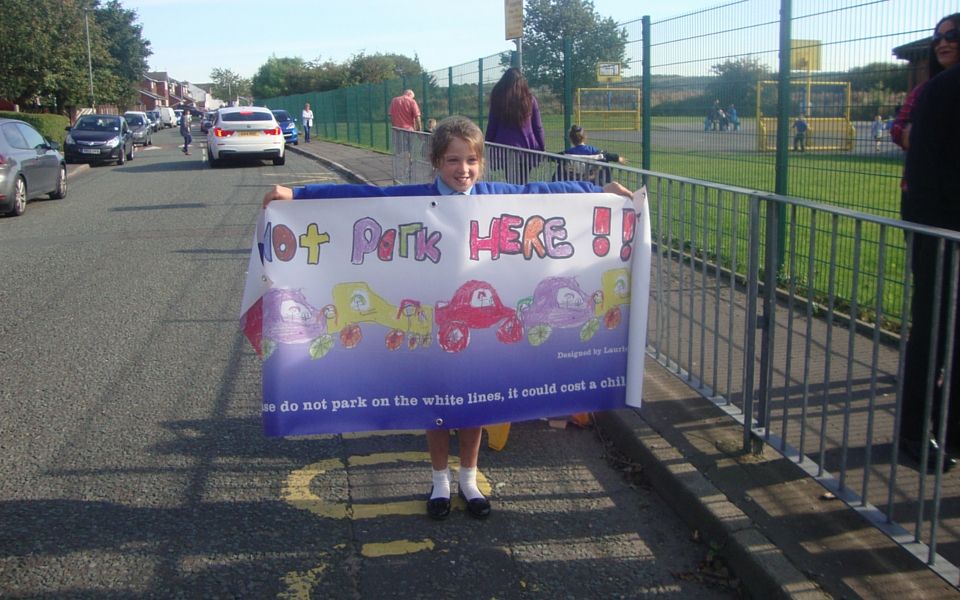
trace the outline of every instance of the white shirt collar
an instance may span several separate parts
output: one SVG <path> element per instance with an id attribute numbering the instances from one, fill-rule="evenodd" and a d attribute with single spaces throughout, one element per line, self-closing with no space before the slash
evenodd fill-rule
<path id="1" fill-rule="evenodd" d="M 438 176 L 436 178 L 436 184 L 437 188 L 441 195 L 457 195 L 461 194 L 461 192 L 455 190 L 448 185 Z M 472 195 L 473 185 L 471 188 L 465 192 L 462 191 L 462 195 Z"/>

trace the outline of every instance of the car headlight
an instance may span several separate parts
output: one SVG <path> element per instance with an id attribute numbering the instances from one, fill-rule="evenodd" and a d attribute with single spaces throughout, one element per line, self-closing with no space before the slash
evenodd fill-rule
<path id="1" fill-rule="evenodd" d="M 65 144 L 73 145 L 75 142 L 71 135 L 67 134 L 65 138 Z"/>
<path id="2" fill-rule="evenodd" d="M 119 146 L 120 142 L 120 137 L 115 137 L 110 139 L 105 142 L 105 146 L 112 148 Z"/>

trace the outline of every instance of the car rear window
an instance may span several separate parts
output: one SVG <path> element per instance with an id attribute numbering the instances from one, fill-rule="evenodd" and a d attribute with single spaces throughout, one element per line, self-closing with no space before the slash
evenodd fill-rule
<path id="1" fill-rule="evenodd" d="M 231 112 L 221 114 L 221 121 L 232 122 L 263 121 L 270 121 L 274 120 L 272 113 L 263 111 L 240 111 L 238 112 Z"/>

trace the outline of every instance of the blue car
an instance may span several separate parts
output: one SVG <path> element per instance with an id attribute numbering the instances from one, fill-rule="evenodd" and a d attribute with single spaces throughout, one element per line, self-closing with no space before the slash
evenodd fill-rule
<path id="1" fill-rule="evenodd" d="M 299 135 L 296 123 L 287 110 L 278 109 L 272 111 L 284 135 L 285 143 L 289 144 L 298 145 Z"/>

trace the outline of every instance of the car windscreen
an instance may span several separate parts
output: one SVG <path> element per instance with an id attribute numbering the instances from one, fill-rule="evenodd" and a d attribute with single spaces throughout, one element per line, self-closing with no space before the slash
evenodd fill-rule
<path id="1" fill-rule="evenodd" d="M 263 111 L 241 111 L 237 112 L 222 113 L 221 120 L 225 122 L 239 122 L 262 121 L 270 121 L 274 120 L 272 113 Z"/>
<path id="2" fill-rule="evenodd" d="M 80 130 L 95 131 L 119 131 L 120 128 L 118 120 L 114 118 L 112 119 L 84 117 L 77 121 L 75 128 Z"/>
<path id="3" fill-rule="evenodd" d="M 292 119 L 288 112 L 282 110 L 272 111 L 278 122 L 283 122 L 292 120 Z"/>
<path id="4" fill-rule="evenodd" d="M 143 117 L 139 116 L 127 116 L 125 118 L 128 124 L 128 125 L 135 126 L 143 125 L 144 121 Z"/>

